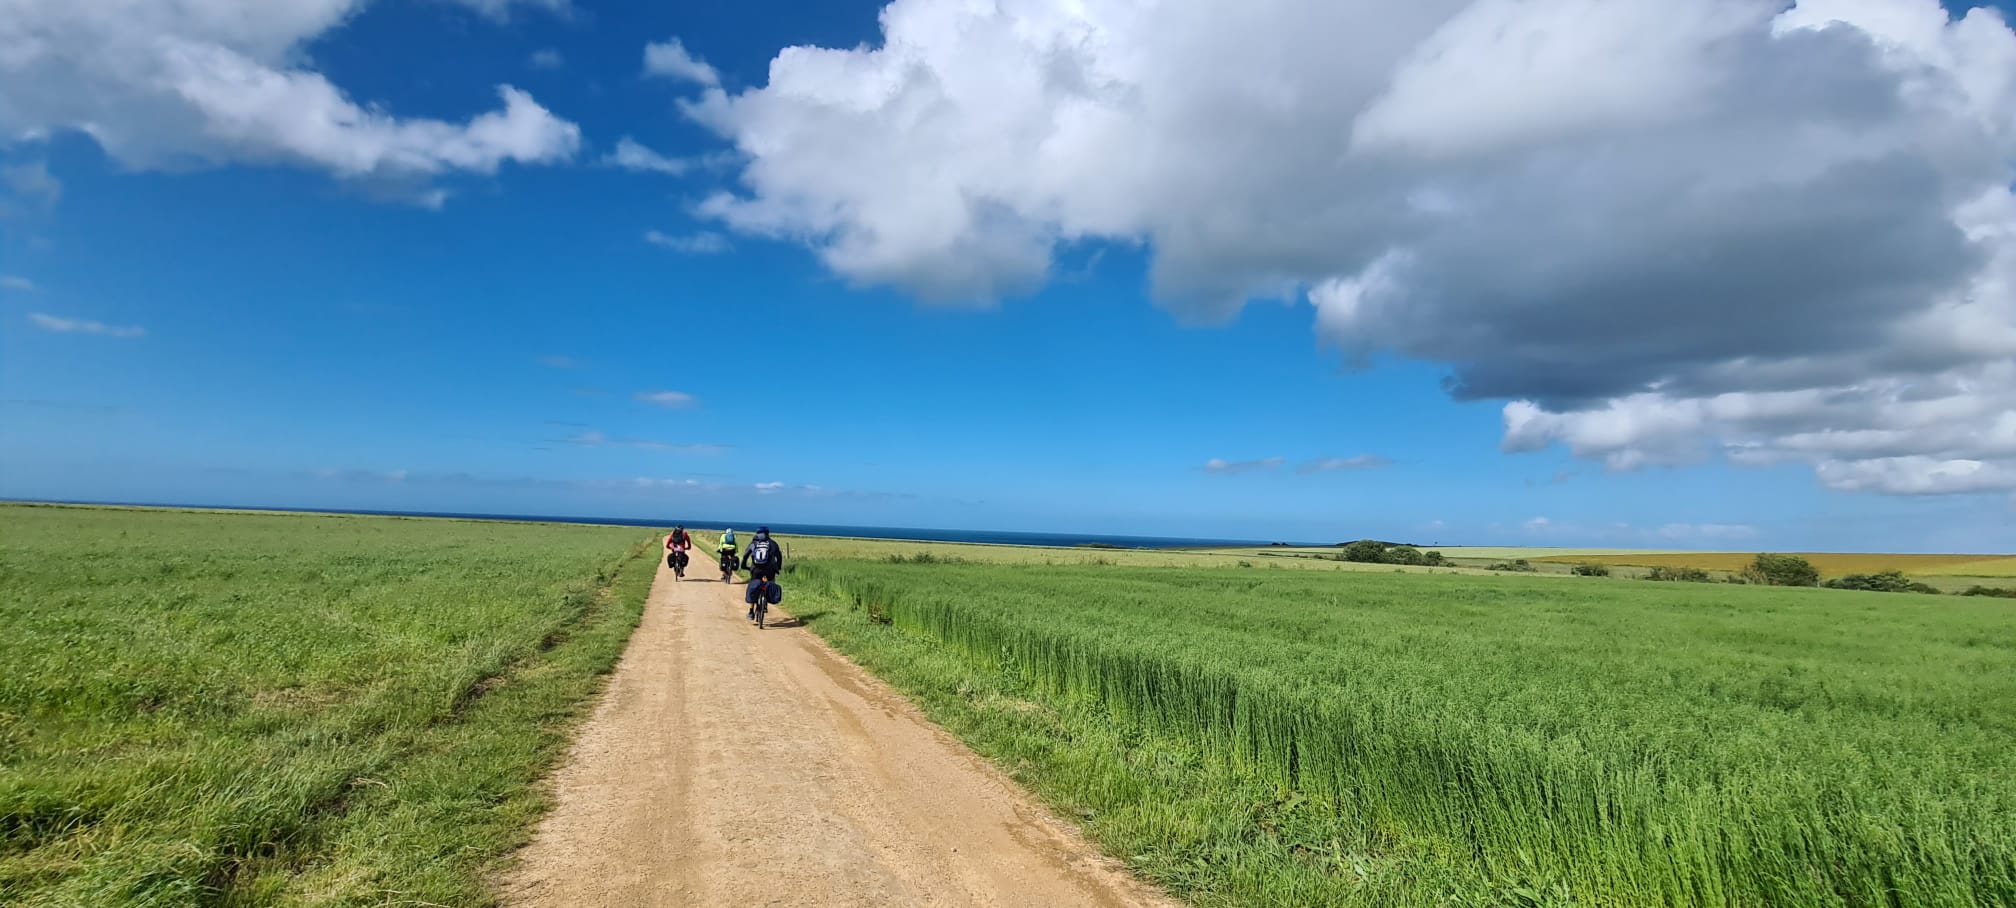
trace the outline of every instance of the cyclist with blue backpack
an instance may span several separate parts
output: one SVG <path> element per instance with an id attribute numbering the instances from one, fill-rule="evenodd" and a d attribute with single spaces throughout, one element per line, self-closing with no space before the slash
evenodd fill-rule
<path id="1" fill-rule="evenodd" d="M 783 591 L 775 581 L 782 568 L 784 556 L 782 548 L 769 534 L 769 528 L 759 527 L 742 557 L 741 566 L 748 574 L 750 578 L 745 594 L 745 601 L 749 606 L 749 620 L 760 622 L 759 607 L 779 602 Z"/>

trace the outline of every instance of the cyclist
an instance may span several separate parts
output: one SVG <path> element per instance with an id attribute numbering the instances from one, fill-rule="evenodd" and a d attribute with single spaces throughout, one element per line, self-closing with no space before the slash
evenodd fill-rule
<path id="1" fill-rule="evenodd" d="M 683 570 L 690 557 L 693 542 L 682 524 L 676 526 L 667 537 L 666 544 L 668 566 L 674 567 L 675 571 L 683 576 Z"/>
<path id="2" fill-rule="evenodd" d="M 765 526 L 758 528 L 741 562 L 741 567 L 748 572 L 750 579 L 745 595 L 745 602 L 750 605 L 749 620 L 755 620 L 755 605 L 758 595 L 771 595 L 764 583 L 774 584 L 783 563 L 784 556 L 781 546 L 769 536 L 769 528 Z"/>
<path id="3" fill-rule="evenodd" d="M 731 577 L 738 565 L 737 554 L 738 550 L 733 537 L 733 530 L 724 530 L 717 548 L 717 553 L 724 578 L 724 582 Z"/>

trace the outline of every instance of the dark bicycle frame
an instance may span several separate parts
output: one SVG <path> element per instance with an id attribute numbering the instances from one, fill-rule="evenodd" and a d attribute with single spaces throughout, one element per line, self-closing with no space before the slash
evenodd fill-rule
<path id="1" fill-rule="evenodd" d="M 753 605 L 756 625 L 759 629 L 764 627 L 768 606 L 768 591 L 775 582 L 774 578 L 764 577 L 759 577 L 752 580 L 757 584 L 755 600 Z"/>

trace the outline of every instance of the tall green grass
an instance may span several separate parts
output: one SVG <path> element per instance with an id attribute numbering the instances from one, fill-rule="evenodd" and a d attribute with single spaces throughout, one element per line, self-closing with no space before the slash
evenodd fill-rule
<path id="1" fill-rule="evenodd" d="M 652 577 L 657 548 L 640 530 L 412 519 L 0 506 L 0 879 L 0 905 L 116 906 L 488 904 L 490 871 L 527 833 L 541 805 L 534 784 L 563 750 L 570 727 L 635 625 Z"/>
<path id="2" fill-rule="evenodd" d="M 1227 904 L 1443 904 L 1976 906 L 2016 904 L 2016 612 L 1998 605 L 1812 590 L 1696 588 L 1446 576 L 811 562 L 798 566 L 795 592 L 821 632 L 906 687 L 1038 788 L 1091 815 L 1089 830 L 1139 868 L 1199 901 Z M 985 697 L 1028 701 L 1020 717 L 982 716 Z M 1371 887 L 1366 867 L 1402 866 Z"/>

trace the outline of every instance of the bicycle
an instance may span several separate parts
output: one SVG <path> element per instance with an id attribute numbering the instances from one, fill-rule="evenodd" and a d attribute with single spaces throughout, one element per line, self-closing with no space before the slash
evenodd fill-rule
<path id="1" fill-rule="evenodd" d="M 724 584 L 733 582 L 733 574 L 740 567 L 739 560 L 733 551 L 723 551 L 720 556 L 719 566 L 722 574 L 721 580 Z"/>
<path id="2" fill-rule="evenodd" d="M 748 613 L 748 617 L 758 629 L 764 629 L 770 597 L 774 581 L 766 577 L 757 577 L 752 581 L 753 585 L 752 589 L 755 601 L 751 606 Z"/>
<path id="3" fill-rule="evenodd" d="M 682 549 L 674 549 L 667 555 L 667 564 L 675 572 L 675 579 L 683 580 L 684 572 L 690 561 L 689 555 Z"/>

